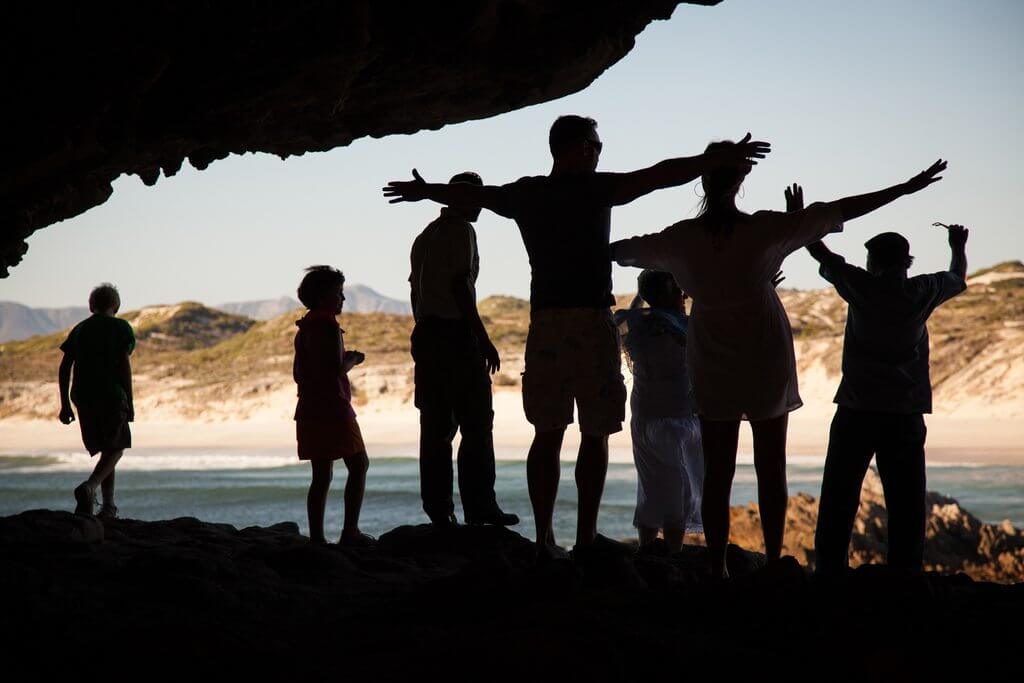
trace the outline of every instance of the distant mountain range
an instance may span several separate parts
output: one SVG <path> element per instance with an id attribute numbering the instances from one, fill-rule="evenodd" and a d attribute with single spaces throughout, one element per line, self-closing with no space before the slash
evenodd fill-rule
<path id="1" fill-rule="evenodd" d="M 0 301 L 0 343 L 25 339 L 33 336 L 50 334 L 71 327 L 90 315 L 87 307 L 33 308 L 19 303 Z M 367 286 L 355 284 L 345 287 L 345 311 L 356 313 L 385 313 L 407 315 L 411 313 L 409 303 L 383 295 Z M 213 307 L 222 311 L 262 321 L 270 319 L 302 307 L 298 300 L 284 296 L 277 299 L 225 303 Z"/>

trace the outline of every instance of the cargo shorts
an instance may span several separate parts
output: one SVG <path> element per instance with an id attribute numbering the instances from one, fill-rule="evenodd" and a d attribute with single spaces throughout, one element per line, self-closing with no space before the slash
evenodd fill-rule
<path id="1" fill-rule="evenodd" d="M 546 309 L 532 313 L 525 353 L 525 369 L 522 382 L 524 410 L 528 421 L 539 431 L 552 431 L 563 429 L 574 421 L 574 404 L 578 408 L 580 430 L 584 435 L 604 436 L 621 431 L 625 413 L 626 389 L 621 369 L 619 336 L 609 309 L 572 308 L 568 309 Z"/>

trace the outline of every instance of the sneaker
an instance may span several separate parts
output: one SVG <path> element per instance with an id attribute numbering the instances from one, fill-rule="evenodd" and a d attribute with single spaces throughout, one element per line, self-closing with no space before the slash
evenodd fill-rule
<path id="1" fill-rule="evenodd" d="M 86 481 L 74 489 L 74 495 L 77 505 L 76 504 L 75 514 L 92 516 L 94 513 L 95 493 Z"/>
<path id="2" fill-rule="evenodd" d="M 114 504 L 103 503 L 96 517 L 102 520 L 113 520 L 118 518 L 118 509 Z"/>
<path id="3" fill-rule="evenodd" d="M 358 548 L 369 548 L 377 545 L 377 539 L 367 534 L 360 532 L 349 534 L 343 533 L 338 541 L 338 545 L 343 547 Z"/>
<path id="4" fill-rule="evenodd" d="M 434 528 L 440 530 L 445 530 L 457 528 L 459 524 L 454 513 L 450 513 L 447 517 L 431 517 L 431 523 Z"/>
<path id="5" fill-rule="evenodd" d="M 518 516 L 512 513 L 507 513 L 500 510 L 500 508 L 496 508 L 491 514 L 479 517 L 466 515 L 466 523 L 470 525 L 479 525 L 510 526 L 519 524 L 520 520 Z"/>
<path id="6" fill-rule="evenodd" d="M 559 560 L 568 560 L 570 557 L 570 553 L 562 547 L 555 544 L 546 544 L 537 544 L 535 558 L 536 564 L 540 565 Z"/>

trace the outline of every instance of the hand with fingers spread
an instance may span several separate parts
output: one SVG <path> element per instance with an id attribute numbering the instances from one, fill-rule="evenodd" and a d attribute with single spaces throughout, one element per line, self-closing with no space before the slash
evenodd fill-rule
<path id="1" fill-rule="evenodd" d="M 947 167 L 947 162 L 941 159 L 939 159 L 927 169 L 916 175 L 906 182 L 905 187 L 908 194 L 917 192 L 942 179 L 939 174 L 945 171 Z"/>
<path id="2" fill-rule="evenodd" d="M 784 193 L 786 204 L 786 211 L 791 212 L 800 210 L 804 208 L 803 190 L 800 185 L 795 183 L 786 188 Z"/>
<path id="3" fill-rule="evenodd" d="M 410 202 L 422 200 L 426 198 L 426 183 L 415 168 L 412 170 L 413 180 L 409 181 L 391 181 L 383 189 L 384 196 L 389 199 L 389 203 Z"/>
<path id="4" fill-rule="evenodd" d="M 493 374 L 500 369 L 500 359 L 498 351 L 489 338 L 485 338 L 481 344 L 481 350 L 485 361 L 485 365 L 489 374 Z"/>
<path id="5" fill-rule="evenodd" d="M 739 166 L 744 167 L 748 170 L 757 163 L 756 159 L 764 159 L 771 151 L 770 143 L 763 141 L 752 141 L 749 131 L 740 141 L 709 154 L 716 165 L 725 166 Z"/>

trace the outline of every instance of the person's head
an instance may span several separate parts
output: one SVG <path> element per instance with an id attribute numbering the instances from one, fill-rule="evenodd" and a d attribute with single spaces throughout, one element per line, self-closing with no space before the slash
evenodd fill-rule
<path id="1" fill-rule="evenodd" d="M 120 307 L 120 299 L 118 290 L 113 284 L 107 283 L 102 283 L 92 290 L 89 297 L 89 308 L 92 313 L 98 313 L 110 315 L 116 315 Z"/>
<path id="2" fill-rule="evenodd" d="M 328 311 L 337 314 L 341 313 L 345 298 L 343 292 L 345 279 L 341 271 L 326 265 L 309 266 L 296 292 L 300 301 L 308 310 L 315 310 Z"/>
<path id="3" fill-rule="evenodd" d="M 867 250 L 867 269 L 869 273 L 875 275 L 892 270 L 901 270 L 905 271 L 910 268 L 914 260 L 910 253 L 910 246 L 908 241 L 900 234 L 893 232 L 885 232 L 877 235 L 864 243 Z"/>
<path id="4" fill-rule="evenodd" d="M 675 281 L 671 273 L 647 269 L 642 271 L 638 277 L 638 295 L 652 308 L 656 308 L 676 310 L 683 310 L 686 297 Z"/>
<path id="5" fill-rule="evenodd" d="M 703 214 L 723 208 L 731 209 L 735 206 L 734 201 L 742 183 L 750 171 L 750 165 L 735 165 L 731 166 L 719 166 L 703 174 L 701 179 L 704 195 L 699 214 Z M 711 142 L 705 149 L 706 154 L 721 151 L 735 144 L 731 141 Z"/>
<path id="6" fill-rule="evenodd" d="M 563 171 L 574 172 L 592 172 L 596 169 L 602 148 L 602 143 L 596 129 L 598 124 L 594 119 L 575 115 L 564 115 L 556 119 L 549 132 L 549 147 L 556 166 Z"/>
<path id="7" fill-rule="evenodd" d="M 477 173 L 470 171 L 466 171 L 457 174 L 449 180 L 449 184 L 453 184 L 464 183 L 479 186 L 483 185 L 482 179 Z M 456 206 L 448 207 L 457 212 L 469 222 L 475 222 L 478 218 L 481 211 L 481 207 Z"/>

